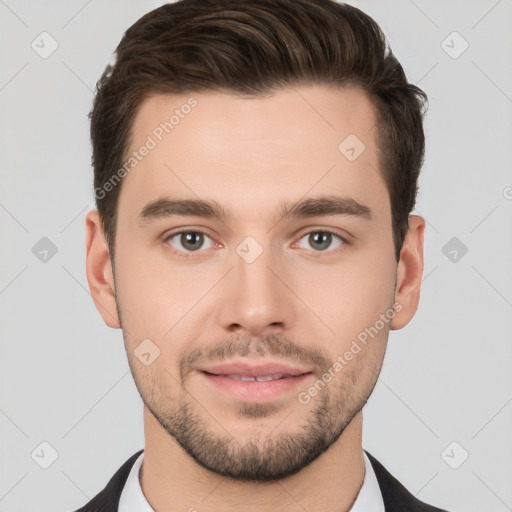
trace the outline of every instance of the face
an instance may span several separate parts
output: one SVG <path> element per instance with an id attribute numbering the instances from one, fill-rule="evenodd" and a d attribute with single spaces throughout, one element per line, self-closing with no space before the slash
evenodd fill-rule
<path id="1" fill-rule="evenodd" d="M 219 93 L 150 97 L 143 102 L 134 123 L 130 154 L 145 145 L 150 148 L 124 178 L 119 198 L 114 279 L 106 277 L 116 307 L 103 292 L 93 293 L 107 324 L 122 327 L 130 367 L 138 389 L 155 426 L 169 434 L 203 468 L 234 479 L 268 481 L 297 473 L 335 443 L 369 398 L 380 371 L 390 328 L 397 328 L 414 315 L 415 305 L 399 303 L 394 288 L 405 280 L 405 267 L 397 272 L 393 243 L 390 202 L 385 183 L 379 171 L 374 110 L 363 92 L 357 89 L 334 89 L 317 85 L 276 91 L 273 95 L 245 98 Z M 178 109 L 172 128 L 163 124 Z M 92 256 L 88 276 L 94 282 Z M 258 374 L 272 380 L 248 380 Z M 108 257 L 103 258 L 108 276 Z"/>

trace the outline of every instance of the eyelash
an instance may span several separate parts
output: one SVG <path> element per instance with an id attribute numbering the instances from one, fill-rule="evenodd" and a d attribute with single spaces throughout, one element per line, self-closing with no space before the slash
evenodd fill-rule
<path id="1" fill-rule="evenodd" d="M 316 233 L 320 233 L 329 234 L 338 239 L 343 243 L 340 246 L 333 250 L 319 251 L 311 251 L 314 257 L 320 256 L 323 254 L 335 254 L 343 250 L 345 246 L 350 245 L 350 243 L 347 239 L 336 232 L 328 229 L 316 229 L 302 234 L 298 239 L 296 243 L 303 239 L 305 236 Z M 175 254 L 181 257 L 187 258 L 195 256 L 198 253 L 204 252 L 204 250 L 192 251 L 187 252 L 176 249 L 167 242 L 172 238 L 178 235 L 191 233 L 203 235 L 208 238 L 212 239 L 206 232 L 199 230 L 192 230 L 183 230 L 171 233 L 165 237 L 164 241 L 171 251 Z"/>

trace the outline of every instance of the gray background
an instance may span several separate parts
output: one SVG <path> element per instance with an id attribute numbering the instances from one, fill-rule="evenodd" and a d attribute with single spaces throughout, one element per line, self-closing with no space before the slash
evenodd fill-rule
<path id="1" fill-rule="evenodd" d="M 427 148 L 416 212 L 427 219 L 424 277 L 419 311 L 406 329 L 392 332 L 383 372 L 365 412 L 364 445 L 419 498 L 455 511 L 512 511 L 512 347 L 511 340 L 512 276 L 512 115 L 512 0 L 449 1 L 403 0 L 382 2 L 368 1 L 352 2 L 378 20 L 410 80 L 428 93 L 431 105 L 426 120 Z M 155 1 L 52 0 L 47 2 L 0 0 L 0 52 L 1 164 L 0 213 L 2 248 L 0 255 L 0 512 L 75 510 L 97 493 L 125 460 L 143 445 L 142 404 L 129 371 L 120 331 L 106 328 L 90 297 L 85 273 L 84 222 L 86 212 L 94 207 L 87 118 L 95 84 L 125 29 L 143 14 L 163 3 Z M 42 237 L 50 239 L 58 251 L 43 258 L 39 244 Z M 52 42 L 40 32 L 47 31 L 59 47 L 45 59 L 30 46 L 34 40 L 39 52 L 50 50 Z M 39 466 L 50 463 L 53 449 L 59 456 L 46 470 Z M 459 56 L 466 40 L 470 47 Z"/>

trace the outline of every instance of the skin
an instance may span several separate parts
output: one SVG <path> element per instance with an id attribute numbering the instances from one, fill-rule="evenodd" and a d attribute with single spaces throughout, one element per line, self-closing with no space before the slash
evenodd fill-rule
<path id="1" fill-rule="evenodd" d="M 401 329 L 413 318 L 418 306 L 423 265 L 424 218 L 410 215 L 409 228 L 398 265 L 394 257 L 389 195 L 379 170 L 374 109 L 365 94 L 357 88 L 332 89 L 318 84 L 277 90 L 273 95 L 244 98 L 219 92 L 146 98 L 134 122 L 131 150 L 139 148 L 156 127 L 193 95 L 199 104 L 123 179 L 118 206 L 115 275 L 97 210 L 88 213 L 86 223 L 87 278 L 95 304 L 108 327 L 122 328 L 131 371 L 144 403 L 145 451 L 141 483 L 146 499 L 157 512 L 169 510 L 234 511 L 292 511 L 349 510 L 365 478 L 362 451 L 362 408 L 371 393 L 380 372 L 390 329 Z M 204 365 L 246 359 L 254 363 L 273 362 L 295 363 L 314 372 L 303 386 L 260 404 L 239 400 L 213 387 L 197 368 Z M 372 209 L 372 219 L 343 215 L 276 220 L 281 203 L 329 194 L 354 199 Z M 161 218 L 140 226 L 138 217 L 145 204 L 171 194 L 173 198 L 215 200 L 232 214 L 223 219 L 184 216 Z M 398 302 L 394 316 L 307 405 L 298 401 L 298 393 L 307 390 L 348 349 L 357 335 L 377 322 L 378 318 Z M 347 134 L 355 134 L 367 147 L 352 163 L 337 148 Z M 161 354 L 147 367 L 133 353 L 143 339 L 151 339 Z M 235 249 L 249 235 L 264 249 L 256 260 L 248 264 Z M 331 237 L 324 247 L 309 236 L 327 229 L 336 232 L 347 241 Z M 183 229 L 207 233 L 190 245 L 174 233 Z"/>

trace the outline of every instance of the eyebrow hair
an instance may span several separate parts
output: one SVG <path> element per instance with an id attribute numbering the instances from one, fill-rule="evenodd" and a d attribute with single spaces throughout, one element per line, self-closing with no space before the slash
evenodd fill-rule
<path id="1" fill-rule="evenodd" d="M 318 216 L 325 216 L 344 215 L 362 218 L 368 220 L 373 218 L 371 208 L 353 199 L 335 196 L 320 196 L 283 204 L 278 216 L 278 222 L 291 218 L 306 218 Z M 137 221 L 141 227 L 154 220 L 162 219 L 174 216 L 195 216 L 209 218 L 225 219 L 231 216 L 228 211 L 217 202 L 198 199 L 176 199 L 165 197 L 151 202 L 145 205 L 138 216 Z"/>

